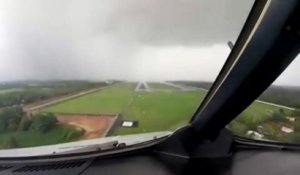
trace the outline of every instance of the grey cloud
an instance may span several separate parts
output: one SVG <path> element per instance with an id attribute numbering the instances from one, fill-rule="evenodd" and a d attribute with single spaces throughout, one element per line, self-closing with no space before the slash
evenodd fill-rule
<path id="1" fill-rule="evenodd" d="M 128 1 L 119 1 L 118 8 L 111 17 L 109 25 L 108 24 L 110 30 L 119 34 L 125 38 L 129 36 L 136 39 L 143 44 L 158 45 L 208 45 L 231 40 L 235 40 L 239 31 L 240 31 L 245 20 L 253 3 L 251 0 L 242 1 L 230 0 L 176 0 L 164 0 L 160 1 L 146 0 L 141 1 L 137 0 L 130 0 Z"/>
<path id="2" fill-rule="evenodd" d="M 2 64 L 0 71 L 0 80 L 15 79 L 106 79 L 114 78 L 121 79 L 149 79 L 153 80 L 174 79 L 213 80 L 224 62 L 228 53 L 226 43 L 229 39 L 235 41 L 253 4 L 253 0 L 240 1 L 236 0 L 124 0 L 25 0 L 0 0 L 0 60 Z M 182 64 L 184 60 L 184 67 L 180 67 L 178 63 Z M 183 74 L 182 68 L 187 69 Z M 179 54 L 172 54 L 173 50 Z M 172 62 L 173 58 L 178 62 Z M 189 50 L 193 50 L 192 55 Z M 201 68 L 197 69 L 195 65 Z"/>

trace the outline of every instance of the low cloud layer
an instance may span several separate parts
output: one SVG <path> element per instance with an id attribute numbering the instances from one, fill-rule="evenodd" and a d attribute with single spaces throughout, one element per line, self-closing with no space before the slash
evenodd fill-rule
<path id="1" fill-rule="evenodd" d="M 217 0 L 107 0 L 100 1 L 96 0 L 28 0 L 24 1 L 18 0 L 0 0 L 0 81 L 28 79 L 87 79 L 98 80 L 113 79 L 136 80 L 214 80 L 222 66 L 229 53 L 229 49 L 226 45 L 227 40 L 235 41 L 253 4 L 253 0 L 240 1 L 232 0 L 221 1 Z M 284 83 L 288 83 L 293 80 L 281 81 Z"/>

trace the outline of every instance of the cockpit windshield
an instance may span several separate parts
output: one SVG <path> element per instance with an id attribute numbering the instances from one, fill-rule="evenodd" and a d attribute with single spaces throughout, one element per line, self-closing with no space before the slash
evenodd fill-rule
<path id="1" fill-rule="evenodd" d="M 228 41 L 235 43 L 254 2 L 253 0 L 240 1 L 194 0 L 101 0 L 72 1 L 64 0 L 30 0 L 26 1 L 10 0 L 0 0 L 0 149 L 31 148 L 31 152 L 40 153 L 35 150 L 51 149 L 51 147 L 37 147 L 42 146 L 71 143 L 71 146 L 103 143 L 109 141 L 143 140 L 145 138 L 167 134 L 188 123 L 200 104 L 223 65 L 230 51 Z M 146 134 L 136 138 L 140 134 Z"/>

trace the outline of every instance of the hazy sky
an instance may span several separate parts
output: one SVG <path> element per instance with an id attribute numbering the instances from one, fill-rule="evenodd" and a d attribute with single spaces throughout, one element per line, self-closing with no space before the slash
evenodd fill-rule
<path id="1" fill-rule="evenodd" d="M 0 81 L 27 79 L 91 79 L 95 80 L 114 79 L 139 80 L 214 80 L 222 66 L 230 51 L 226 44 L 228 40 L 235 41 L 253 4 L 253 0 L 129 0 L 12 0 L 0 0 Z M 300 81 L 297 77 L 297 68 L 293 67 L 277 82 L 287 84 L 297 79 L 300 86 Z M 296 65 L 300 65 L 299 60 Z"/>

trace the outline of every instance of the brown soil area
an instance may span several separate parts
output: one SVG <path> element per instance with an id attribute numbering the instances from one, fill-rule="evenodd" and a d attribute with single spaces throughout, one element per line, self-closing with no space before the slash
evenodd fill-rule
<path id="1" fill-rule="evenodd" d="M 66 115 L 56 114 L 58 121 L 63 124 L 67 124 L 79 127 L 85 130 L 85 132 L 83 136 L 82 135 L 82 140 L 89 139 L 105 137 L 108 131 L 112 125 L 115 121 L 116 117 L 114 116 L 101 116 L 103 115 L 98 116 L 92 115 L 94 116 L 86 115 Z"/>

